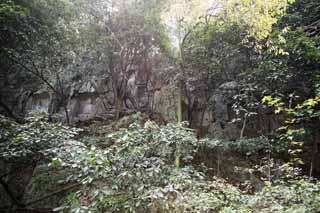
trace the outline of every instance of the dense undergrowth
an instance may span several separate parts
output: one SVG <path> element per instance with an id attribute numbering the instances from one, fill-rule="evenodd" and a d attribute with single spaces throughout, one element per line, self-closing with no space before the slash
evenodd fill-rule
<path id="1" fill-rule="evenodd" d="M 272 145 L 264 138 L 239 139 L 238 141 L 222 141 L 215 139 L 197 139 L 195 131 L 186 127 L 186 124 L 169 124 L 161 126 L 152 121 L 132 123 L 125 128 L 119 127 L 117 131 L 111 132 L 111 126 L 96 123 L 88 127 L 77 140 L 71 138 L 80 130 L 67 128 L 60 125 L 47 123 L 44 117 L 30 119 L 27 124 L 18 124 L 1 116 L 1 125 L 3 133 L 1 139 L 1 161 L 10 154 L 10 160 L 22 160 L 23 157 L 42 156 L 37 158 L 38 168 L 42 168 L 49 163 L 46 179 L 55 174 L 59 174 L 53 181 L 56 186 L 65 187 L 73 184 L 80 183 L 76 189 L 58 194 L 59 199 L 55 201 L 55 211 L 68 212 L 300 212 L 317 212 L 320 208 L 320 184 L 315 180 L 303 177 L 298 169 L 293 168 L 284 162 L 285 158 L 279 158 L 284 149 L 277 145 Z M 34 192 L 51 183 L 42 179 L 41 175 L 35 173 L 33 178 Z M 6 154 L 6 147 L 11 147 L 12 153 Z M 31 132 L 26 132 L 29 126 L 33 126 Z M 233 156 L 230 164 L 229 156 Z M 34 202 L 34 206 L 40 205 Z"/>

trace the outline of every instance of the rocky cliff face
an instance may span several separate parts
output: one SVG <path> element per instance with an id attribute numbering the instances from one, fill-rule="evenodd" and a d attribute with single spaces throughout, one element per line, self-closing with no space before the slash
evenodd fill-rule
<path id="1" fill-rule="evenodd" d="M 76 82 L 71 86 L 69 98 L 67 106 L 70 118 L 70 122 L 73 123 L 92 119 L 96 117 L 103 117 L 106 111 L 111 107 L 104 99 L 113 98 L 108 95 L 109 87 L 107 79 L 100 79 L 98 80 L 92 80 L 84 82 Z M 35 111 L 39 112 L 49 112 L 49 108 L 53 101 L 53 95 L 46 91 L 41 91 L 34 94 L 28 104 L 27 108 L 30 113 Z M 63 111 L 60 105 L 58 110 L 63 116 Z"/>
<path id="2" fill-rule="evenodd" d="M 240 137 L 243 126 L 243 121 L 234 122 L 240 117 L 233 110 L 234 96 L 240 92 L 240 86 L 236 81 L 231 81 L 223 83 L 215 89 L 209 89 L 203 82 L 196 80 L 191 80 L 186 83 L 183 96 L 183 119 L 189 122 L 191 127 L 200 130 L 199 135 L 204 135 L 208 134 L 214 137 L 224 139 L 235 139 Z M 69 121 L 73 124 L 93 119 L 114 119 L 116 112 L 114 90 L 112 80 L 108 78 L 100 79 L 98 78 L 85 81 L 76 82 L 71 86 L 68 104 Z M 156 90 L 147 82 L 142 79 L 137 73 L 133 72 L 127 80 L 125 95 L 122 111 L 126 114 L 136 112 L 146 112 L 160 114 L 166 122 L 175 122 L 177 117 L 176 113 L 177 105 L 177 90 L 174 86 L 158 84 Z M 272 115 L 264 116 L 265 112 L 261 111 L 261 115 L 256 118 L 252 117 L 244 129 L 244 135 L 253 135 L 262 129 L 275 129 L 280 122 L 272 119 Z M 28 111 L 44 111 L 48 112 L 52 101 L 51 95 L 45 91 L 41 91 L 34 94 L 28 104 Z M 64 118 L 65 112 L 60 108 L 60 113 Z"/>
<path id="3" fill-rule="evenodd" d="M 97 118 L 102 119 L 109 119 L 114 117 L 115 113 L 115 101 L 113 84 L 111 79 L 107 78 L 97 78 L 91 80 L 75 82 L 72 85 L 69 90 L 69 98 L 67 101 L 68 105 L 67 105 L 70 122 L 75 123 Z M 126 85 L 125 97 L 122 110 L 127 113 L 137 111 L 145 111 L 149 109 L 150 98 L 147 86 L 144 82 L 137 78 L 135 74 L 132 74 L 129 78 Z M 54 96 L 47 91 L 37 91 L 31 98 L 28 103 L 28 107 L 27 108 L 28 112 L 49 112 L 54 98 Z M 65 113 L 61 106 L 58 106 L 58 112 L 65 117 Z"/>
<path id="4" fill-rule="evenodd" d="M 238 138 L 240 134 L 240 127 L 231 121 L 235 118 L 235 114 L 232 109 L 233 97 L 238 91 L 238 84 L 233 81 L 222 84 L 219 88 L 213 91 L 209 91 L 201 82 L 196 81 L 192 81 L 187 84 L 186 94 L 184 94 L 183 105 L 183 119 L 189 121 L 192 127 L 204 130 L 203 134 L 209 134 L 216 137 L 231 139 Z M 166 86 L 154 94 L 154 111 L 163 115 L 168 121 L 175 121 L 176 119 L 177 100 L 176 99 L 177 95 L 176 93 L 177 89 Z"/>

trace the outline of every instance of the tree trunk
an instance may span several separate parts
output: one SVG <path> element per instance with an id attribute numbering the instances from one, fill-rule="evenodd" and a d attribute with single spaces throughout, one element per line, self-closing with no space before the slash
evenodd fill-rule
<path id="1" fill-rule="evenodd" d="M 315 136 L 313 141 L 312 148 L 312 154 L 310 162 L 309 177 L 310 178 L 311 178 L 313 173 L 314 161 L 317 148 L 316 138 Z"/>
<path id="2" fill-rule="evenodd" d="M 182 121 L 182 91 L 181 86 L 179 86 L 178 95 L 178 100 L 177 115 L 178 123 L 180 124 Z"/>
<path id="3" fill-rule="evenodd" d="M 52 120 L 52 115 L 58 112 L 59 105 L 59 101 L 56 94 L 54 93 L 50 94 L 50 96 L 48 110 L 48 114 L 49 118 L 48 119 L 50 123 Z"/>
<path id="4" fill-rule="evenodd" d="M 67 104 L 64 104 L 63 108 L 64 108 L 66 119 L 67 125 L 70 125 L 70 121 L 68 109 Z"/>
<path id="5" fill-rule="evenodd" d="M 182 119 L 182 91 L 181 86 L 179 86 L 178 95 L 178 107 L 177 111 L 178 125 L 181 125 Z M 176 146 L 175 159 L 175 164 L 178 169 L 180 166 L 180 159 L 181 157 L 180 148 L 177 144 Z"/>
<path id="6" fill-rule="evenodd" d="M 244 132 L 246 127 L 247 119 L 247 115 L 245 115 L 244 119 L 243 124 L 240 135 L 240 138 L 243 138 Z"/>
<path id="7" fill-rule="evenodd" d="M 221 158 L 220 154 L 221 156 L 220 152 L 220 150 L 217 156 L 217 175 L 215 176 L 219 177 L 220 175 L 220 170 Z"/>
<path id="8" fill-rule="evenodd" d="M 116 97 L 116 101 L 115 99 L 116 103 L 115 105 L 116 109 L 116 120 L 119 120 L 120 119 L 123 106 L 123 102 L 121 98 L 120 97 Z"/>

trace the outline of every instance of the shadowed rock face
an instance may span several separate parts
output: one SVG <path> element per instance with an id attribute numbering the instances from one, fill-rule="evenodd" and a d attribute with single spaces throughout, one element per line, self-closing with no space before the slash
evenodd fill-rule
<path id="1" fill-rule="evenodd" d="M 234 101 L 233 96 L 239 93 L 240 85 L 234 81 L 225 82 L 215 89 L 213 88 L 209 89 L 204 83 L 196 80 L 191 80 L 187 82 L 183 97 L 183 119 L 189 121 L 192 128 L 201 130 L 200 135 L 208 134 L 216 138 L 229 139 L 234 139 L 240 136 L 242 125 L 241 121 L 236 123 L 232 122 L 238 117 L 232 108 Z M 113 87 L 111 79 L 95 79 L 84 82 L 74 83 L 71 88 L 68 103 L 68 111 L 71 123 L 81 122 L 93 119 L 114 119 L 116 112 L 115 107 Z M 143 112 L 148 111 L 159 114 L 168 122 L 176 122 L 177 97 L 177 89 L 170 85 L 161 85 L 155 90 L 145 83 L 134 71 L 127 80 L 125 98 L 123 108 L 124 114 L 132 112 Z M 260 111 L 261 116 L 255 120 L 250 118 L 250 122 L 244 131 L 244 135 L 252 135 L 256 134 L 258 129 L 274 129 L 280 122 L 274 121 L 265 114 L 265 112 Z M 46 92 L 41 92 L 34 95 L 29 103 L 28 111 L 48 111 L 52 101 L 52 97 Z M 64 115 L 62 107 L 59 111 L 62 118 Z"/>
<path id="2" fill-rule="evenodd" d="M 95 118 L 100 118 L 107 119 L 113 116 L 115 112 L 114 99 L 114 90 L 111 79 L 105 78 L 107 79 L 95 79 L 82 82 L 77 82 L 72 85 L 69 92 L 68 111 L 71 124 L 72 123 L 89 120 Z M 126 94 L 124 102 L 124 107 L 123 111 L 146 111 L 149 107 L 149 102 L 150 98 L 148 92 L 147 84 L 142 80 L 138 78 L 136 73 L 133 73 L 127 81 Z M 49 112 L 54 98 L 48 91 L 40 91 L 32 96 L 32 97 L 28 104 L 28 111 L 45 112 Z M 59 104 L 57 111 L 64 115 L 63 110 Z"/>
<path id="3" fill-rule="evenodd" d="M 208 133 L 218 138 L 231 139 L 238 138 L 240 134 L 240 128 L 235 124 L 231 122 L 235 115 L 232 108 L 233 96 L 238 93 L 239 87 L 238 83 L 234 81 L 224 83 L 212 92 L 202 82 L 195 80 L 194 81 L 190 80 L 186 85 L 186 90 L 183 101 L 183 119 L 191 122 L 193 128 L 204 129 Z M 177 99 L 176 101 L 177 94 L 177 90 L 168 86 L 164 86 L 160 90 L 155 92 L 154 97 L 154 111 L 161 114 L 169 121 L 175 121 L 176 119 Z"/>
<path id="4" fill-rule="evenodd" d="M 48 111 L 50 99 L 47 93 L 45 91 L 44 93 L 40 93 L 34 94 L 29 104 L 28 109 L 28 110 L 33 111 L 42 112 L 46 112 Z"/>
<path id="5" fill-rule="evenodd" d="M 227 82 L 219 86 L 220 87 L 216 90 L 211 98 L 212 109 L 211 109 L 214 116 L 214 120 L 210 125 L 208 130 L 214 137 L 226 139 L 234 139 L 239 137 L 240 133 L 240 128 L 236 124 L 232 123 L 232 119 L 235 118 L 235 114 L 232 109 L 233 97 L 235 95 L 238 93 L 239 86 L 237 82 L 231 81 L 232 82 Z"/>
<path id="6" fill-rule="evenodd" d="M 167 118 L 165 119 L 172 122 L 176 120 L 176 111 L 177 107 L 176 96 L 178 94 L 174 93 L 177 91 L 170 90 L 172 89 L 168 86 L 165 86 L 160 89 L 161 90 L 155 91 L 153 99 L 152 109 L 156 112 Z"/>
<path id="7" fill-rule="evenodd" d="M 98 81 L 89 81 L 82 83 L 74 83 L 71 88 L 68 103 L 68 110 L 71 122 L 73 123 L 78 121 L 90 119 L 97 115 L 98 113 L 102 111 L 102 106 L 101 101 L 100 94 L 104 95 L 104 90 L 107 86 L 103 80 Z M 35 112 L 33 111 L 42 112 L 49 112 L 50 108 L 54 101 L 54 96 L 47 91 L 41 91 L 32 96 L 31 100 L 28 104 L 28 111 Z M 58 107 L 58 112 L 62 113 L 61 105 L 58 104 L 57 109 Z"/>

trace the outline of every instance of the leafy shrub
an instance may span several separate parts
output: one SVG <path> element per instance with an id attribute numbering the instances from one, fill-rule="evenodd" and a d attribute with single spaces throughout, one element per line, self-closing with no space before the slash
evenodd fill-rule
<path id="1" fill-rule="evenodd" d="M 240 138 L 236 140 L 221 140 L 205 138 L 200 140 L 199 143 L 204 148 L 214 149 L 219 148 L 220 150 L 229 151 L 235 151 L 245 155 L 249 155 L 257 152 L 264 151 L 268 150 L 268 151 L 279 154 L 280 153 L 285 153 L 287 149 L 287 145 L 278 141 L 271 140 L 266 137 L 245 138 L 244 136 L 244 138 Z"/>
<path id="2" fill-rule="evenodd" d="M 319 207 L 319 183 L 313 183 L 300 178 L 288 176 L 281 181 L 267 182 L 262 191 L 253 194 L 249 194 L 232 185 L 222 178 L 210 177 L 190 165 L 190 161 L 202 146 L 214 148 L 227 145 L 220 141 L 212 140 L 197 140 L 193 131 L 180 125 L 169 124 L 165 126 L 159 126 L 153 122 L 147 122 L 143 125 L 133 124 L 128 128 L 120 130 L 109 135 L 110 139 L 114 141 L 113 145 L 104 150 L 88 146 L 74 141 L 68 148 L 62 147 L 56 150 L 59 159 L 56 163 L 61 166 L 73 169 L 74 173 L 71 179 L 84 183 L 82 190 L 72 194 L 72 203 L 68 197 L 66 205 L 56 210 L 64 210 L 68 212 L 206 212 L 241 212 L 245 213 L 254 212 L 316 212 Z M 178 168 L 175 161 L 178 148 L 180 151 L 182 163 Z M 251 141 L 241 142 L 249 146 L 243 146 L 243 151 L 248 151 L 256 139 Z M 236 149 L 239 144 L 230 143 L 226 146 Z M 260 141 L 259 149 L 265 149 L 264 141 Z"/>
<path id="3" fill-rule="evenodd" d="M 142 126 L 137 124 L 133 124 L 127 129 L 122 129 L 108 136 L 115 144 L 104 150 L 97 149 L 93 146 L 89 147 L 81 143 L 73 141 L 68 147 L 64 146 L 58 147 L 54 152 L 58 154 L 51 165 L 66 167 L 74 170 L 74 174 L 67 180 L 76 180 L 85 184 L 89 184 L 91 190 L 89 198 L 92 201 L 88 208 L 101 211 L 112 208 L 114 211 L 118 210 L 135 211 L 149 208 L 150 201 L 149 192 L 152 188 L 162 186 L 166 184 L 168 178 L 176 168 L 175 162 L 177 150 L 181 156 L 182 162 L 186 163 L 192 159 L 193 152 L 196 151 L 196 144 L 197 140 L 194 131 L 179 125 L 170 124 L 160 127 L 156 123 L 148 121 Z M 97 198 L 99 202 L 94 202 Z M 118 199 L 114 199 L 115 195 Z"/>
<path id="4" fill-rule="evenodd" d="M 14 161 L 27 161 L 46 155 L 50 154 L 50 149 L 55 147 L 67 140 L 68 140 L 75 136 L 80 130 L 74 128 L 70 128 L 57 123 L 50 123 L 46 121 L 46 115 L 38 116 L 34 116 L 27 118 L 25 124 L 19 124 L 10 119 L 0 115 L 0 160 L 9 161 L 12 163 Z"/>
<path id="5" fill-rule="evenodd" d="M 23 206 L 30 201 L 29 197 L 46 196 L 44 195 L 51 183 L 51 181 L 43 176 L 38 176 L 38 168 L 44 165 L 47 169 L 47 162 L 51 160 L 55 155 L 54 148 L 64 144 L 76 135 L 80 130 L 78 129 L 67 127 L 57 123 L 51 123 L 47 122 L 47 115 L 33 115 L 25 120 L 23 124 L 17 123 L 10 119 L 0 115 L 0 165 L 1 179 L 0 183 L 5 197 L 7 196 L 11 199 L 7 201 L 1 200 L 1 208 L 6 209 L 8 205 L 14 207 L 9 211 L 14 211 L 14 208 Z M 39 185 L 41 189 L 36 189 Z M 41 199 L 36 202 L 41 203 Z M 45 187 L 41 187 L 44 183 Z M 55 176 L 53 174 L 50 178 Z"/>
<path id="6" fill-rule="evenodd" d="M 314 213 L 319 212 L 320 207 L 319 203 L 320 197 L 320 186 L 319 182 L 313 183 L 307 180 L 300 178 L 300 179 L 287 182 L 279 181 L 278 183 L 274 184 L 267 182 L 266 185 L 261 192 L 256 193 L 255 195 L 251 195 L 243 196 L 243 202 L 240 207 L 241 207 L 242 211 L 238 211 L 238 207 L 232 208 L 229 207 L 227 212 L 249 212 L 260 213 L 276 212 L 281 213 L 285 212 L 308 213 Z"/>

